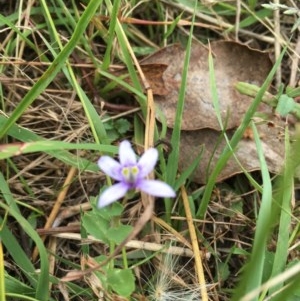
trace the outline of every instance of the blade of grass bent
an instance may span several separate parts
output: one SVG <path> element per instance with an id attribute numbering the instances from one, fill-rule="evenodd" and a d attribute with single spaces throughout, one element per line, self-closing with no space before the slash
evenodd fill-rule
<path id="1" fill-rule="evenodd" d="M 43 141 L 18 143 L 0 145 L 0 160 L 23 154 L 38 152 L 44 152 L 65 150 L 69 149 L 88 150 L 96 150 L 100 152 L 106 152 L 111 153 L 115 147 L 110 145 L 105 145 L 93 143 L 71 143 L 60 141 L 48 140 Z"/>
<path id="2" fill-rule="evenodd" d="M 91 0 L 82 15 L 79 20 L 72 36 L 70 40 L 54 60 L 53 62 L 46 71 L 34 85 L 15 109 L 8 120 L 0 130 L 0 139 L 6 134 L 9 129 L 18 119 L 32 102 L 39 96 L 55 77 L 59 71 L 63 66 L 65 62 L 77 44 L 85 30 L 91 19 L 94 15 L 98 7 L 102 1 L 100 0 Z"/>
<path id="3" fill-rule="evenodd" d="M 76 167 L 80 170 L 85 170 L 95 172 L 99 171 L 99 168 L 96 163 L 90 161 L 86 159 L 73 154 L 64 149 L 53 151 L 50 150 L 46 151 L 42 150 L 51 156 L 58 159 L 67 164 Z M 36 142 L 40 141 L 43 142 L 47 141 L 42 137 L 22 127 L 14 125 L 8 130 L 8 135 L 20 141 L 27 142 Z M 89 147 L 86 149 L 92 149 L 107 153 L 112 155 L 117 153 L 118 149 L 117 147 L 109 145 L 98 145 L 98 146 L 90 144 L 91 148 Z M 3 116 L 0 116 L 0 128 L 6 122 L 7 118 Z M 81 147 L 74 144 L 75 148 L 80 149 Z M 64 142 L 58 142 L 61 143 L 66 143 Z"/>
<path id="4" fill-rule="evenodd" d="M 284 54 L 286 50 L 286 47 L 282 52 L 279 58 L 276 62 L 256 96 L 245 116 L 241 124 L 236 131 L 230 141 L 231 148 L 234 149 L 242 138 L 245 131 L 248 126 L 251 119 L 255 113 L 261 101 L 264 94 L 271 83 L 274 75 L 282 60 Z M 212 172 L 209 178 L 197 213 L 196 216 L 201 219 L 204 218 L 211 195 L 218 175 L 225 165 L 231 156 L 232 152 L 229 146 L 227 145 L 220 156 L 213 171 Z"/>

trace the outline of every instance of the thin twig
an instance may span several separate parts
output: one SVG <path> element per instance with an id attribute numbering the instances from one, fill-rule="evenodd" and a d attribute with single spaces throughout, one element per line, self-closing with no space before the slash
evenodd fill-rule
<path id="1" fill-rule="evenodd" d="M 147 242 L 136 240 L 131 240 L 127 242 L 125 246 L 128 248 L 138 249 L 143 250 L 153 251 L 158 252 L 156 251 L 161 251 L 164 253 L 172 254 L 177 256 L 192 257 L 194 256 L 194 254 L 189 248 L 185 248 L 174 246 L 170 246 L 166 247 L 165 245 L 157 244 L 158 243 Z M 56 233 L 51 236 L 53 236 L 57 238 L 61 238 L 71 240 L 75 240 L 79 241 L 84 244 L 87 243 L 103 243 L 102 241 L 90 235 L 88 235 L 86 239 L 82 239 L 81 235 L 78 233 L 61 232 L 63 233 Z M 210 255 L 209 253 L 201 253 L 201 256 L 204 257 L 204 255 L 207 259 Z"/>

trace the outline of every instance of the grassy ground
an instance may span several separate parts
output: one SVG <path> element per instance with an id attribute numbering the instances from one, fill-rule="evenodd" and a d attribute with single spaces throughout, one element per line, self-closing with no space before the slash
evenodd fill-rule
<path id="1" fill-rule="evenodd" d="M 298 124 L 299 77 L 299 1 L 282 1 L 281 5 L 262 6 L 263 1 L 196 1 L 188 0 L 132 1 L 126 0 L 28 1 L 0 1 L 0 97 L 1 101 L 0 128 L 1 147 L 0 152 L 0 300 L 214 300 L 300 300 L 299 223 L 299 202 L 297 172 L 300 148 Z M 201 147 L 197 160 L 185 170 L 178 169 L 182 118 L 186 92 L 187 67 L 183 69 L 174 128 L 169 130 L 154 118 L 160 111 L 155 107 L 156 95 L 146 82 L 157 77 L 155 66 L 144 80 L 138 63 L 146 56 L 176 42 L 186 47 L 185 66 L 189 66 L 192 41 L 204 44 L 219 40 L 236 41 L 271 54 L 273 67 L 263 84 L 256 88 L 250 108 L 217 159 L 216 165 L 205 184 L 193 182 L 193 170 L 201 158 Z M 157 199 L 137 191 L 127 198 L 102 209 L 97 208 L 97 198 L 113 180 L 98 170 L 97 161 L 102 154 L 116 156 L 120 141 L 130 140 L 138 155 L 155 145 L 160 153 L 154 176 L 166 182 L 176 189 L 176 199 Z M 259 135 L 252 119 L 269 86 L 277 109 L 276 117 L 284 122 L 282 143 L 285 150 L 280 174 L 270 174 L 262 146 L 264 138 Z M 260 168 L 253 172 L 245 171 L 218 182 L 218 176 L 249 127 L 256 145 Z M 207 56 L 210 66 L 208 73 L 216 111 L 218 116 L 216 86 L 213 68 L 213 56 Z M 280 98 L 289 102 L 282 110 Z M 119 250 L 125 239 L 127 244 Z M 110 254 L 117 255 L 107 260 Z"/>

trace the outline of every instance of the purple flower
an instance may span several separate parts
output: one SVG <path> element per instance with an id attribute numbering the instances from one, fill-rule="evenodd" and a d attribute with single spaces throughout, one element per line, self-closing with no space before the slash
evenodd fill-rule
<path id="1" fill-rule="evenodd" d="M 119 182 L 106 189 L 99 198 L 98 203 L 98 207 L 101 208 L 108 205 L 124 196 L 129 190 L 138 189 L 147 193 L 150 195 L 158 197 L 175 197 L 176 195 L 174 190 L 167 184 L 161 181 L 155 180 L 147 180 L 145 178 L 154 168 L 158 159 L 158 151 L 154 148 L 148 149 L 137 162 L 136 156 L 129 142 L 126 140 L 120 143 L 119 152 L 119 157 L 120 163 L 108 156 L 102 156 L 98 161 L 98 165 L 102 171 L 115 180 Z"/>

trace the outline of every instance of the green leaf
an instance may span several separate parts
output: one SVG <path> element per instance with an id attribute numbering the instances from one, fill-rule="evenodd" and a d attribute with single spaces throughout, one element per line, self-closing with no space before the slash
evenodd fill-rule
<path id="1" fill-rule="evenodd" d="M 124 208 L 123 205 L 118 202 L 114 202 L 111 206 L 107 206 L 101 209 L 95 208 L 96 212 L 94 213 L 98 215 L 98 218 L 102 218 L 107 220 L 109 221 L 114 217 L 119 217 L 122 213 Z"/>
<path id="2" fill-rule="evenodd" d="M 116 244 L 120 244 L 123 240 L 127 238 L 131 231 L 132 231 L 133 227 L 129 225 L 119 225 L 119 226 L 108 229 L 107 233 L 107 237 L 109 237 L 111 241 L 115 242 Z"/>
<path id="3" fill-rule="evenodd" d="M 276 113 L 277 113 L 284 117 L 288 114 L 293 111 L 295 107 L 295 103 L 294 99 L 290 97 L 285 94 L 284 94 L 279 97 L 278 104 L 276 108 Z"/>
<path id="4" fill-rule="evenodd" d="M 107 220 L 99 218 L 99 215 L 92 211 L 84 214 L 82 218 L 82 223 L 84 227 L 89 234 L 102 241 L 108 244 L 110 242 L 107 238 L 107 231 L 109 228 L 109 223 Z"/>
<path id="5" fill-rule="evenodd" d="M 223 281 L 226 281 L 230 275 L 230 272 L 228 264 L 225 262 L 220 262 L 219 264 L 218 262 L 218 267 L 219 279 Z"/>
<path id="6" fill-rule="evenodd" d="M 109 284 L 114 291 L 119 295 L 125 297 L 129 297 L 133 292 L 135 288 L 135 278 L 134 278 L 132 270 L 126 269 L 115 269 L 108 271 L 107 279 Z"/>
<path id="7" fill-rule="evenodd" d="M 114 125 L 119 134 L 124 134 L 129 131 L 131 127 L 131 123 L 127 120 L 123 118 L 119 119 L 114 122 Z"/>

